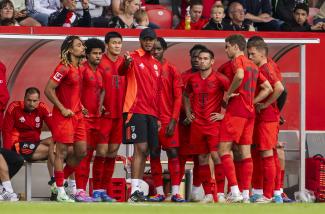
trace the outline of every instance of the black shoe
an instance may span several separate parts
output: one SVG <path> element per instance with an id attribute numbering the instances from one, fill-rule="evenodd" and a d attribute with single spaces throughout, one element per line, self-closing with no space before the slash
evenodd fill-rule
<path id="1" fill-rule="evenodd" d="M 141 192 L 138 190 L 136 190 L 130 197 L 128 200 L 128 202 L 147 202 L 148 200 L 149 199 L 145 196 L 144 196 L 143 192 Z"/>
<path id="2" fill-rule="evenodd" d="M 51 194 L 51 195 L 49 199 L 51 201 L 56 201 L 57 199 L 57 194 L 53 193 L 52 191 Z"/>

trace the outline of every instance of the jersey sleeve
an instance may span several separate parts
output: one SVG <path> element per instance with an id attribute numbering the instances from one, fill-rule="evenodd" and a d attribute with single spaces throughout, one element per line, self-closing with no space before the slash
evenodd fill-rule
<path id="1" fill-rule="evenodd" d="M 6 111 L 3 123 L 3 147 L 6 149 L 11 150 L 12 147 L 14 143 L 12 133 L 13 135 L 14 129 L 14 110 L 16 105 L 15 103 L 11 103 Z"/>
<path id="2" fill-rule="evenodd" d="M 173 71 L 173 89 L 174 99 L 172 117 L 173 119 L 178 120 L 180 112 L 180 110 L 182 102 L 182 90 L 183 84 L 181 75 L 176 69 L 174 66 L 170 66 Z"/>
<path id="3" fill-rule="evenodd" d="M 257 84 L 259 85 L 264 83 L 267 79 L 263 74 L 263 73 L 259 71 L 258 74 Z"/>
<path id="4" fill-rule="evenodd" d="M 49 108 L 45 103 L 41 102 L 40 104 L 40 108 L 42 113 L 42 117 L 44 120 L 44 121 L 48 127 L 50 131 L 52 131 L 53 123 L 52 117 L 52 113 Z"/>
<path id="5" fill-rule="evenodd" d="M 232 62 L 233 72 L 236 73 L 237 73 L 238 68 L 239 69 L 243 69 L 244 71 L 244 65 L 242 59 L 238 57 L 237 57 L 235 58 L 234 58 Z"/>
<path id="6" fill-rule="evenodd" d="M 10 97 L 9 94 L 7 87 L 6 78 L 6 70 L 5 66 L 1 63 L 0 64 L 0 111 L 4 111 L 8 102 Z"/>
<path id="7" fill-rule="evenodd" d="M 68 73 L 69 68 L 61 64 L 59 65 L 58 65 L 53 73 L 50 78 L 52 80 L 59 84 L 64 78 Z"/>

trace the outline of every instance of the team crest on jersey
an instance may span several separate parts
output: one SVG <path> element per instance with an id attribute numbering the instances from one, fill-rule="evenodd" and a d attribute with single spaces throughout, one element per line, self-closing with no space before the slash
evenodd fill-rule
<path id="1" fill-rule="evenodd" d="M 142 63 L 138 65 L 140 66 L 139 67 L 142 69 L 144 69 L 144 64 Z"/>
<path id="2" fill-rule="evenodd" d="M 23 116 L 19 118 L 19 120 L 22 124 L 23 123 L 26 121 L 24 117 Z"/>
<path id="3" fill-rule="evenodd" d="M 35 122 L 38 123 L 40 122 L 40 117 L 38 115 L 35 119 Z"/>
<path id="4" fill-rule="evenodd" d="M 62 73 L 56 72 L 53 78 L 57 81 L 60 81 L 62 79 L 63 75 L 61 74 Z"/>
<path id="5" fill-rule="evenodd" d="M 5 81 L 2 80 L 0 80 L 0 84 L 1 84 Z"/>

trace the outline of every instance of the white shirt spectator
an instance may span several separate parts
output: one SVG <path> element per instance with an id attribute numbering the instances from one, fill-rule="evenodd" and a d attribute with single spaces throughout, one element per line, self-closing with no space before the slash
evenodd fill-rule
<path id="1" fill-rule="evenodd" d="M 102 15 L 103 10 L 103 6 L 110 6 L 111 4 L 111 0 L 89 0 L 89 11 L 91 15 L 92 18 L 98 17 Z M 78 14 L 82 15 L 83 12 L 81 2 L 77 0 L 76 11 Z"/>

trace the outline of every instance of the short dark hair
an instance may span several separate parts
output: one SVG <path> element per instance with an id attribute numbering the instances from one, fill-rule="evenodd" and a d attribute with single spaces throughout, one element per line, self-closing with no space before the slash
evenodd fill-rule
<path id="1" fill-rule="evenodd" d="M 306 11 L 307 15 L 309 15 L 309 8 L 307 4 L 303 3 L 300 3 L 296 4 L 296 5 L 293 11 L 295 13 L 298 9 L 302 9 L 302 10 Z"/>
<path id="2" fill-rule="evenodd" d="M 109 42 L 111 38 L 121 38 L 119 39 L 123 40 L 122 35 L 119 33 L 115 31 L 111 31 L 113 32 L 108 32 L 105 36 L 105 42 L 106 44 L 109 43 Z"/>
<path id="3" fill-rule="evenodd" d="M 214 55 L 213 51 L 209 50 L 211 49 L 206 48 L 204 49 L 202 49 L 199 53 L 199 54 L 204 53 L 208 53 L 209 54 L 211 59 L 214 59 Z"/>
<path id="4" fill-rule="evenodd" d="M 40 92 L 38 88 L 34 87 L 30 87 L 25 90 L 25 95 L 23 96 L 27 97 L 27 95 L 29 95 L 37 93 L 40 98 Z"/>
<path id="5" fill-rule="evenodd" d="M 105 44 L 100 40 L 96 38 L 91 38 L 87 40 L 86 40 L 84 44 L 86 48 L 85 52 L 87 53 L 85 54 L 91 54 L 89 53 L 93 50 L 91 49 L 100 48 L 104 54 L 105 50 Z"/>
<path id="6" fill-rule="evenodd" d="M 239 50 L 244 51 L 246 47 L 246 41 L 243 35 L 239 34 L 234 34 L 229 36 L 224 40 L 227 42 L 231 44 L 232 45 L 233 45 L 237 44 L 239 48 Z"/>
<path id="7" fill-rule="evenodd" d="M 203 45 L 199 44 L 195 44 L 190 50 L 189 53 L 191 56 L 193 52 L 197 50 L 207 49 L 207 47 Z"/>
<path id="8" fill-rule="evenodd" d="M 157 37 L 157 41 L 160 43 L 161 47 L 165 50 L 167 49 L 167 43 L 164 38 L 161 37 Z"/>
<path id="9" fill-rule="evenodd" d="M 254 47 L 258 50 L 261 51 L 259 50 L 264 50 L 266 55 L 268 55 L 268 47 L 263 38 L 259 36 L 252 36 L 252 37 L 248 39 L 247 46 L 247 48 L 251 48 Z"/>
<path id="10" fill-rule="evenodd" d="M 190 3 L 190 8 L 191 8 L 196 5 L 200 5 L 203 6 L 202 0 L 191 0 Z"/>

